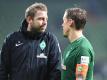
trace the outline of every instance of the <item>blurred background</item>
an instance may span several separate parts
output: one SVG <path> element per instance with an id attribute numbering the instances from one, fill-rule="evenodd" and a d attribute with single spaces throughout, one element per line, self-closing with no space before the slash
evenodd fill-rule
<path id="1" fill-rule="evenodd" d="M 63 52 L 65 47 L 68 45 L 68 41 L 67 39 L 63 37 L 62 32 L 62 19 L 64 12 L 66 8 L 74 7 L 78 7 L 86 9 L 88 13 L 88 20 L 86 26 L 85 25 L 84 35 L 89 39 L 93 46 L 95 51 L 95 59 L 94 76 L 94 80 L 107 80 L 107 45 L 107 0 L 0 0 L 0 50 L 2 46 L 4 40 L 7 35 L 8 34 L 19 29 L 21 25 L 22 20 L 24 19 L 24 15 L 26 8 L 35 2 L 41 2 L 47 5 L 48 7 L 48 18 L 49 16 L 48 25 L 48 29 L 46 30 L 53 32 L 57 37 L 61 46 L 62 52 Z"/>

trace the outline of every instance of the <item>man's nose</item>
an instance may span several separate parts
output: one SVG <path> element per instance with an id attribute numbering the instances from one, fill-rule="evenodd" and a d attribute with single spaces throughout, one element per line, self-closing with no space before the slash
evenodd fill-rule
<path id="1" fill-rule="evenodd" d="M 44 20 L 43 23 L 45 26 L 47 24 L 47 20 Z"/>
<path id="2" fill-rule="evenodd" d="M 62 22 L 62 28 L 64 24 Z"/>

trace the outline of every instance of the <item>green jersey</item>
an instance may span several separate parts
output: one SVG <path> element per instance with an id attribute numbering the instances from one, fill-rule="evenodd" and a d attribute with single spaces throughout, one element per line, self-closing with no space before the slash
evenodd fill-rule
<path id="1" fill-rule="evenodd" d="M 76 66 L 77 64 L 86 63 L 88 64 L 88 71 L 86 76 L 86 80 L 93 80 L 93 73 L 94 59 L 94 52 L 92 47 L 90 43 L 87 39 L 88 38 L 82 37 L 78 39 L 68 45 L 68 46 L 65 50 L 62 56 L 62 67 L 61 80 L 76 80 L 76 74 L 75 76 L 76 70 Z"/>

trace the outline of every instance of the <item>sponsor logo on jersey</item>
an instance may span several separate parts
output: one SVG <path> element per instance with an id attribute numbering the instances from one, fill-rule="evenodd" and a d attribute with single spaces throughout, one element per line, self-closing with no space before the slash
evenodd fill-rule
<path id="1" fill-rule="evenodd" d="M 87 64 L 88 66 L 89 62 L 89 57 L 87 56 L 81 56 L 81 64 Z"/>
<path id="2" fill-rule="evenodd" d="M 37 55 L 37 58 L 47 58 L 47 57 L 44 53 L 40 53 L 42 54 Z"/>

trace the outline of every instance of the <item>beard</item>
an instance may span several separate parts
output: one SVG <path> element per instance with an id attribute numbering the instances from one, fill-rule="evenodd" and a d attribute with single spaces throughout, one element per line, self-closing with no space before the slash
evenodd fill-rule
<path id="1" fill-rule="evenodd" d="M 39 28 L 33 27 L 32 25 L 31 29 L 31 33 L 34 34 L 40 34 L 43 33 L 39 31 Z"/>
<path id="2" fill-rule="evenodd" d="M 63 35 L 66 39 L 68 36 L 68 31 L 64 31 L 63 29 Z"/>
<path id="3" fill-rule="evenodd" d="M 45 32 L 46 28 L 46 24 L 42 24 L 44 25 L 32 25 L 31 30 L 33 32 L 37 33 L 41 33 Z"/>
<path id="4" fill-rule="evenodd" d="M 68 36 L 69 35 L 63 34 L 63 35 L 66 39 Z"/>

